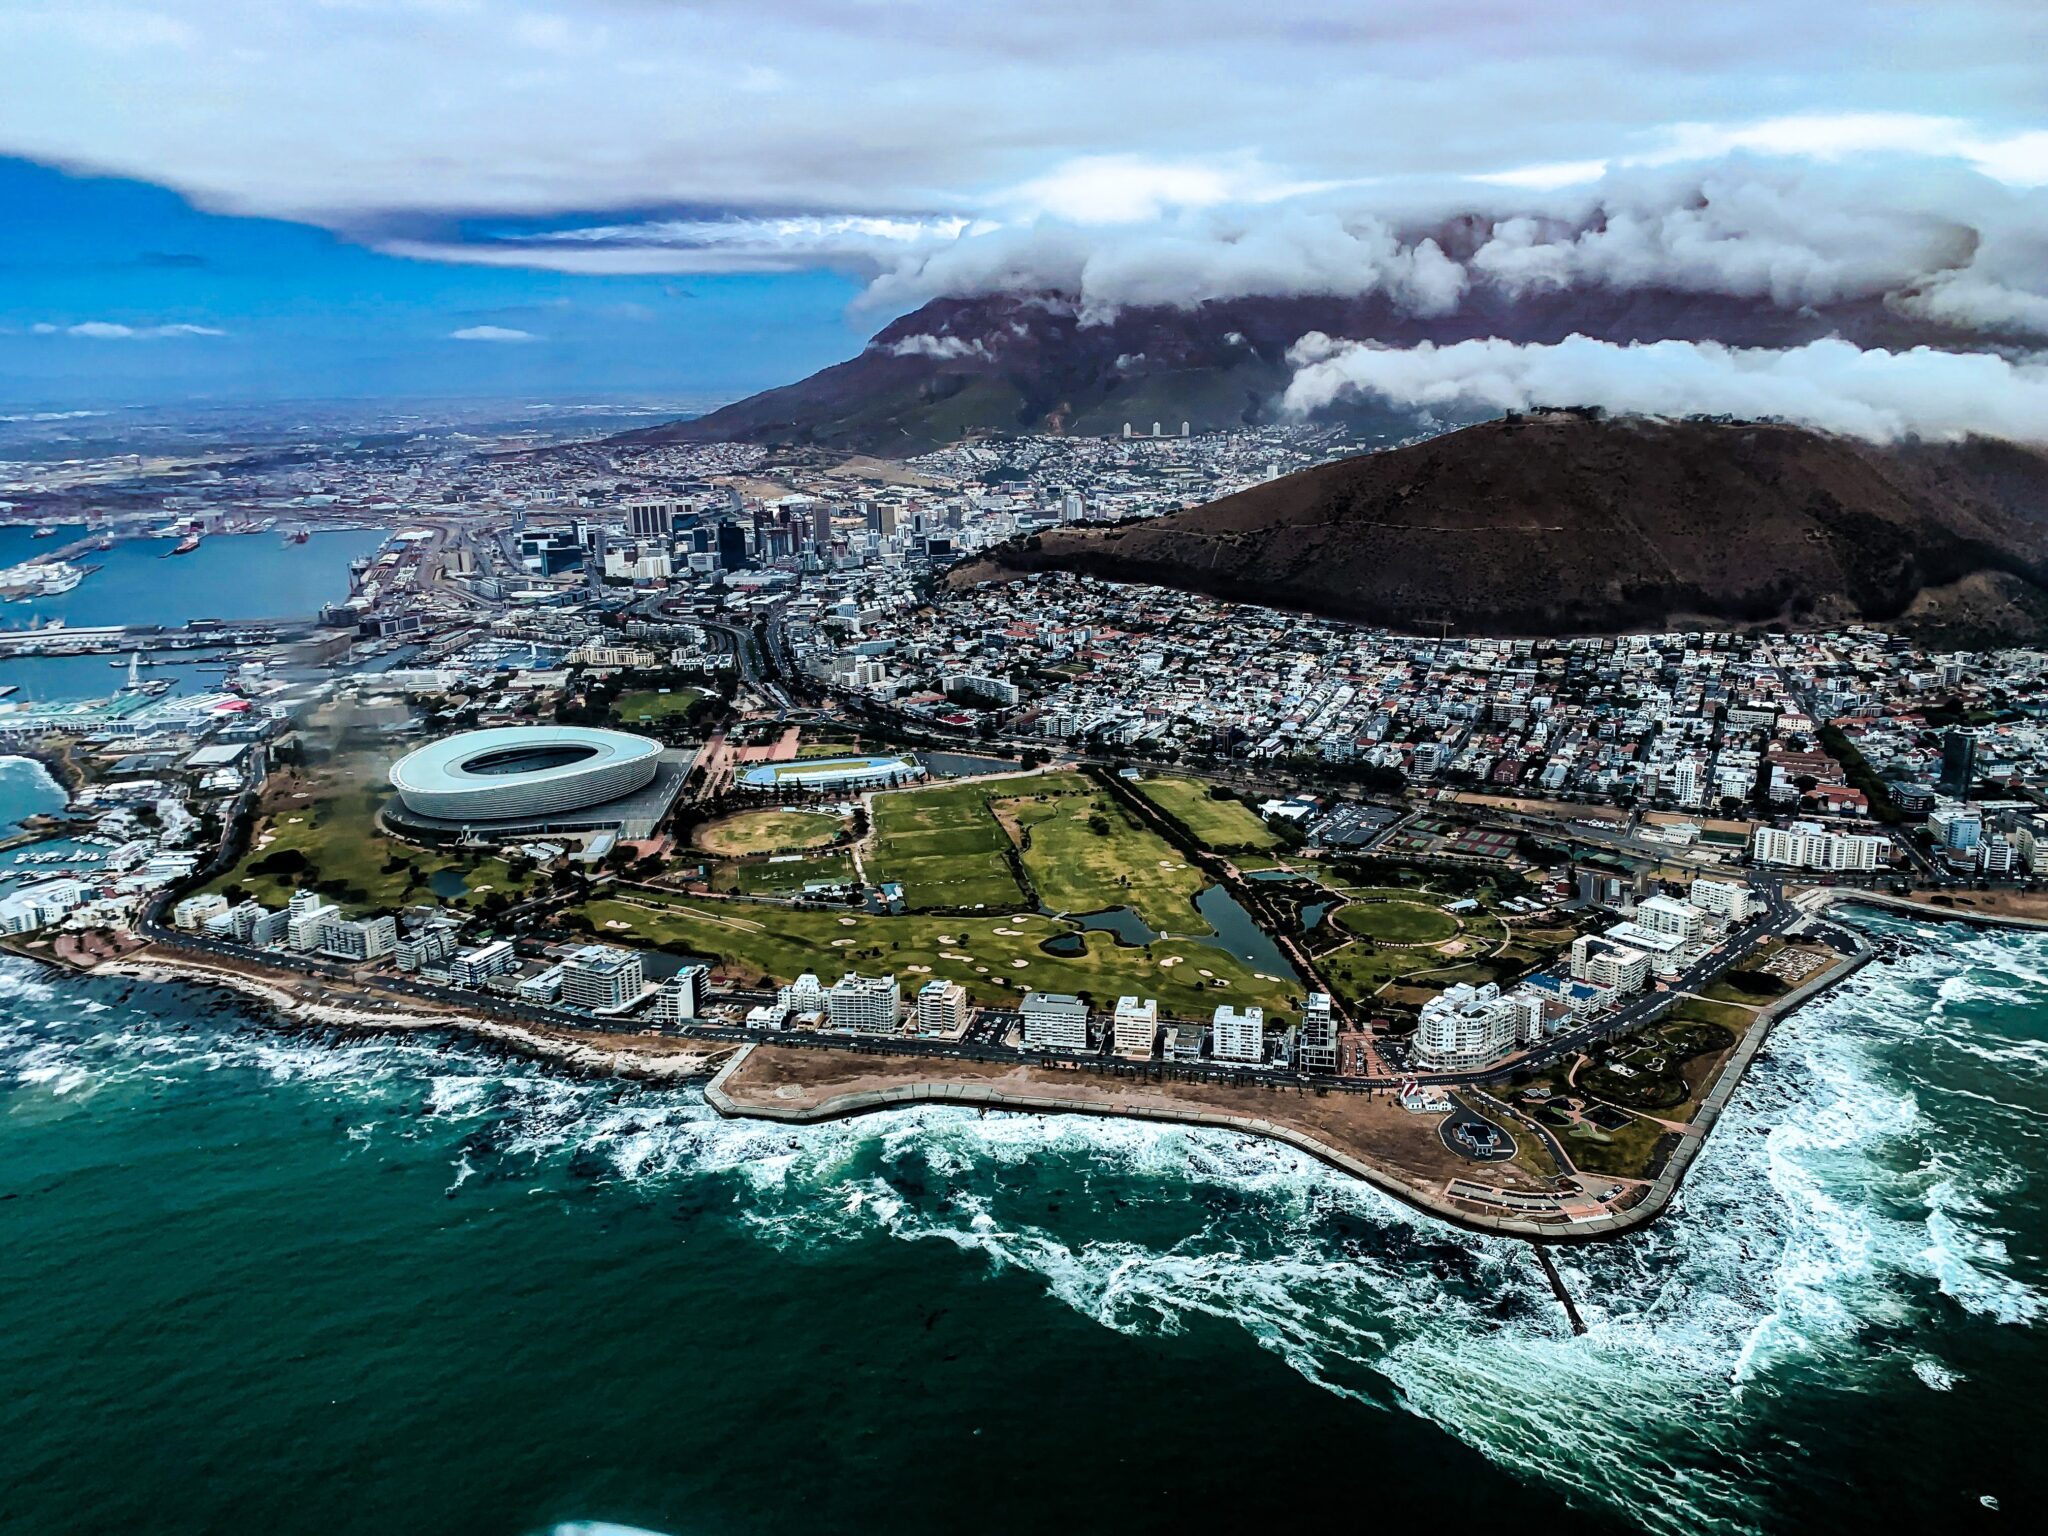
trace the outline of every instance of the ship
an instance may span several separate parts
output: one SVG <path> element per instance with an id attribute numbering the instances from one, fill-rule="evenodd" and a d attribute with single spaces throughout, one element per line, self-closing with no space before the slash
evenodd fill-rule
<path id="1" fill-rule="evenodd" d="M 197 549 L 201 542 L 201 536 L 197 533 L 189 533 L 169 551 L 166 557 L 187 554 Z"/>
<path id="2" fill-rule="evenodd" d="M 41 539 L 52 537 L 57 534 L 57 527 L 50 525 L 39 525 L 32 530 L 32 538 Z"/>

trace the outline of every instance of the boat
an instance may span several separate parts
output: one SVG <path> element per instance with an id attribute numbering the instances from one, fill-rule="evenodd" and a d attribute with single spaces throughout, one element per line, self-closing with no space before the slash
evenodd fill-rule
<path id="1" fill-rule="evenodd" d="M 187 554 L 198 548 L 201 542 L 201 536 L 195 532 L 187 535 L 175 546 L 168 553 L 166 557 Z"/>
<path id="2" fill-rule="evenodd" d="M 284 541 L 287 546 L 307 544 L 310 536 L 307 530 L 299 529 L 289 534 Z"/>
<path id="3" fill-rule="evenodd" d="M 53 525 L 39 525 L 32 530 L 32 537 L 36 539 L 42 539 L 55 536 L 58 530 Z"/>

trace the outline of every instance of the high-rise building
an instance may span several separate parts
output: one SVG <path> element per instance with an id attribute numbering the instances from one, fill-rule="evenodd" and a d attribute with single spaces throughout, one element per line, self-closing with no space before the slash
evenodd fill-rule
<path id="1" fill-rule="evenodd" d="M 512 969 L 518 957 L 510 940 L 496 940 L 454 956 L 449 965 L 450 979 L 456 986 L 479 987 L 490 978 Z"/>
<path id="2" fill-rule="evenodd" d="M 1960 730 L 1949 730 L 1942 739 L 1942 756 L 1939 786 L 1943 791 L 1959 799 L 1967 799 L 1975 780 L 1977 739 L 1973 733 Z"/>
<path id="3" fill-rule="evenodd" d="M 1264 1061 L 1263 1009 L 1255 1005 L 1240 1011 L 1230 1004 L 1217 1005 L 1212 1018 L 1212 1055 L 1216 1060 L 1258 1065 Z"/>
<path id="4" fill-rule="evenodd" d="M 1496 984 L 1490 982 L 1480 986 L 1457 982 L 1422 1005 L 1415 1037 L 1415 1061 L 1420 1066 L 1439 1069 L 1459 1068 L 1486 1064 L 1506 1052 L 1515 1042 L 1518 1022 L 1516 1007 L 1501 995 Z"/>
<path id="5" fill-rule="evenodd" d="M 699 1018 L 705 989 L 708 985 L 709 968 L 701 964 L 685 966 L 660 984 L 651 1011 L 651 1017 L 660 1022 L 673 1023 Z"/>
<path id="6" fill-rule="evenodd" d="M 748 562 L 746 542 L 746 531 L 739 523 L 725 522 L 718 525 L 716 531 L 716 551 L 721 566 L 728 570 L 746 569 Z"/>
<path id="7" fill-rule="evenodd" d="M 1023 1043 L 1027 1048 L 1084 1051 L 1088 1048 L 1088 1010 L 1085 1002 L 1074 995 L 1032 991 L 1026 994 L 1020 1008 L 1023 1019 Z"/>
<path id="8" fill-rule="evenodd" d="M 639 998 L 645 978 L 639 953 L 591 943 L 577 948 L 562 964 L 562 999 L 567 1006 L 594 1011 L 613 1010 Z"/>
<path id="9" fill-rule="evenodd" d="M 316 946 L 319 953 L 348 960 L 366 960 L 392 953 L 397 941 L 396 920 L 388 914 L 359 920 L 345 919 L 331 909 L 317 927 Z"/>
<path id="10" fill-rule="evenodd" d="M 830 544 L 834 534 L 831 508 L 829 504 L 821 502 L 813 506 L 811 520 L 811 534 L 813 545 L 821 549 Z"/>
<path id="11" fill-rule="evenodd" d="M 1735 923 L 1745 922 L 1756 909 L 1757 899 L 1754 892 L 1744 884 L 1701 876 L 1693 881 L 1689 894 L 1689 901 L 1705 913 L 1724 917 Z"/>
<path id="12" fill-rule="evenodd" d="M 955 982 L 934 979 L 925 983 L 918 991 L 916 1002 L 918 1032 L 927 1035 L 957 1035 L 965 1029 L 968 1016 L 968 1002 L 965 988 Z"/>
<path id="13" fill-rule="evenodd" d="M 676 505 L 664 499 L 644 499 L 627 503 L 628 532 L 636 540 L 646 539 L 666 541 L 671 534 Z"/>
<path id="14" fill-rule="evenodd" d="M 1158 1032 L 1158 1005 L 1155 999 L 1125 996 L 1118 999 L 1113 1018 L 1113 1047 L 1117 1055 L 1145 1059 L 1154 1055 Z"/>
<path id="15" fill-rule="evenodd" d="M 895 976 L 863 977 L 849 971 L 823 995 L 830 1026 L 836 1030 L 875 1033 L 894 1031 L 897 1027 L 901 1001 L 899 984 Z"/>
<path id="16" fill-rule="evenodd" d="M 1703 915 L 1696 906 L 1661 895 L 1653 895 L 1638 902 L 1633 919 L 1638 925 L 1654 932 L 1683 940 L 1691 940 L 1699 934 Z"/>
<path id="17" fill-rule="evenodd" d="M 1334 1072 L 1337 1064 L 1336 1032 L 1331 997 L 1324 992 L 1311 992 L 1301 1002 L 1301 1023 L 1297 1038 L 1296 1064 L 1302 1071 Z"/>

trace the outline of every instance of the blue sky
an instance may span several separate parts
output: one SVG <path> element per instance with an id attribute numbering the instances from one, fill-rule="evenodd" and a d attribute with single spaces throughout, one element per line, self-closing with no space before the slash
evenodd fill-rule
<path id="1" fill-rule="evenodd" d="M 860 282 L 829 270 L 745 274 L 592 276 L 385 255 L 308 224 L 199 211 L 177 193 L 136 181 L 72 175 L 20 159 L 0 160 L 0 403 L 16 406 L 202 399 L 436 397 L 724 399 L 789 380 L 855 352 L 874 318 L 848 319 Z"/>
<path id="2" fill-rule="evenodd" d="M 934 297 L 1026 290 L 1063 295 L 1080 313 L 1250 295 L 1386 295 L 1423 314 L 1451 313 L 1479 288 L 1662 287 L 1794 306 L 1870 300 L 2013 347 L 2048 331 L 2048 8 L 2038 0 L 1717 0 L 1274 0 L 646 0 L 0 0 L 0 403 L 291 396 L 731 397 L 851 355 L 881 323 Z"/>

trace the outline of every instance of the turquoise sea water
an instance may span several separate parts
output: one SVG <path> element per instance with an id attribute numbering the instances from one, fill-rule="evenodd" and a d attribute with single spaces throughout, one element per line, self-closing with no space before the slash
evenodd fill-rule
<path id="1" fill-rule="evenodd" d="M 0 1467 L 7 1523 L 26 1530 L 537 1531 L 598 1519 L 666 1532 L 1168 1530 L 1494 1520 L 1525 1530 L 1802 1531 L 1995 1528 L 2039 1519 L 2048 1483 L 2034 1442 L 2048 1371 L 2048 1165 L 2048 939 L 1886 926 L 1930 945 L 1919 958 L 1872 969 L 1779 1027 L 1668 1218 L 1637 1238 L 1558 1254 L 1592 1332 L 1572 1338 L 1525 1246 L 1457 1234 L 1269 1143 L 1172 1127 L 927 1110 L 798 1130 L 717 1120 L 694 1090 L 567 1079 L 433 1036 L 348 1039 L 277 1033 L 237 1004 L 188 988 L 58 980 L 0 961 Z"/>
<path id="2" fill-rule="evenodd" d="M 0 754 L 0 838 L 17 830 L 22 822 L 32 815 L 57 813 L 65 809 L 69 798 L 63 789 L 35 759 Z"/>
<path id="3" fill-rule="evenodd" d="M 172 540 L 130 539 L 105 552 L 81 555 L 78 562 L 102 567 L 68 594 L 0 607 L 0 623 L 12 628 L 59 618 L 72 627 L 114 624 L 179 625 L 195 618 L 236 619 L 310 617 L 328 602 L 348 596 L 348 561 L 376 550 L 385 535 L 373 530 L 314 533 L 304 545 L 287 545 L 278 533 L 209 537 L 187 555 L 169 556 Z M 11 553 L 15 560 L 59 546 L 64 539 L 28 542 L 14 529 Z M 9 546 L 0 546 L 0 563 L 9 563 Z"/>

